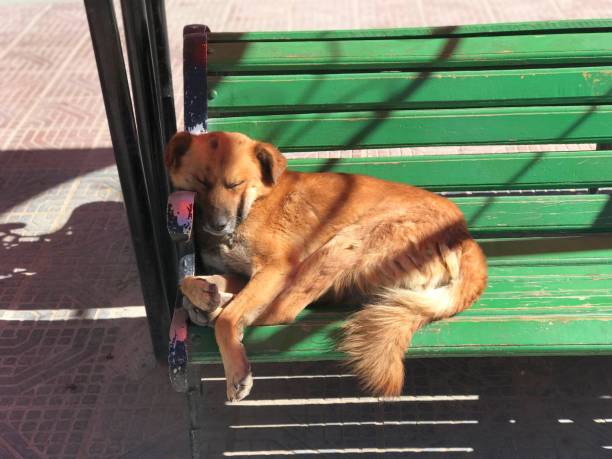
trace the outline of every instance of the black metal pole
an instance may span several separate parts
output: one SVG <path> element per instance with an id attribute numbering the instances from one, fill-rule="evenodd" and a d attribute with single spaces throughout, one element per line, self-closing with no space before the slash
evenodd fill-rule
<path id="1" fill-rule="evenodd" d="M 164 131 L 162 112 L 162 99 L 161 84 L 158 64 L 157 39 L 153 25 L 149 21 L 153 16 L 144 0 L 121 0 L 129 64 L 138 135 L 141 148 L 141 158 L 145 174 L 151 212 L 151 227 L 157 247 L 158 264 L 164 280 L 164 290 L 169 305 L 174 305 L 177 287 L 177 258 L 174 246 L 166 230 L 166 205 L 169 188 L 163 160 L 163 151 L 167 140 Z"/>
<path id="2" fill-rule="evenodd" d="M 183 30 L 183 70 L 184 92 L 184 119 L 185 129 L 193 133 L 200 133 L 207 131 L 208 103 L 207 76 L 208 36 L 210 30 L 206 25 L 194 24 L 185 26 Z"/>
<path id="3" fill-rule="evenodd" d="M 167 31 L 165 4 L 165 0 L 147 0 L 149 3 L 147 9 L 149 16 L 149 32 L 154 38 L 154 56 L 157 63 L 156 67 L 158 71 L 159 79 L 159 88 L 161 92 L 160 117 L 162 124 L 162 134 L 164 146 L 177 131 L 177 129 L 172 80 L 171 65 Z"/>
<path id="4" fill-rule="evenodd" d="M 151 231 L 151 217 L 144 174 L 141 165 L 141 159 L 125 67 L 112 0 L 84 0 L 106 111 L 116 161 L 138 268 L 154 351 L 157 358 L 166 360 L 167 355 L 168 333 L 170 320 L 168 301 L 163 287 L 163 276 L 159 269 L 156 244 Z"/>

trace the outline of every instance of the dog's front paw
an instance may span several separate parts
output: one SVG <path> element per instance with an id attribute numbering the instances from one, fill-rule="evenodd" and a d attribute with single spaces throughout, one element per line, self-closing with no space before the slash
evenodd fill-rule
<path id="1" fill-rule="evenodd" d="M 198 308 L 208 312 L 216 310 L 217 308 L 221 306 L 221 295 L 216 284 L 212 283 L 201 277 L 186 277 L 181 283 L 181 291 L 189 300 L 192 304 Z"/>
<path id="2" fill-rule="evenodd" d="M 233 402 L 242 400 L 248 396 L 253 386 L 253 380 L 252 373 L 249 365 L 245 372 L 236 373 L 227 377 L 227 397 L 229 401 Z"/>
<path id="3" fill-rule="evenodd" d="M 220 307 L 212 311 L 208 312 L 201 309 L 196 306 L 184 295 L 182 305 L 187 312 L 189 316 L 190 321 L 195 324 L 201 326 L 208 326 L 213 327 L 216 319 L 222 310 Z"/>

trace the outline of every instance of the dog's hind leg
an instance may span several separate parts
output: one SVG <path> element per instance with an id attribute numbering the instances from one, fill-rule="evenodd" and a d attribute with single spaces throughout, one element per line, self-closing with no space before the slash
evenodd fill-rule
<path id="1" fill-rule="evenodd" d="M 414 240 L 415 224 L 401 214 L 378 214 L 363 218 L 361 222 L 344 228 L 320 248 L 309 256 L 296 268 L 287 285 L 272 304 L 255 317 L 250 318 L 252 323 L 259 325 L 269 325 L 287 323 L 293 321 L 299 312 L 330 290 L 339 297 L 345 294 L 369 295 L 386 286 L 393 286 L 400 280 L 410 277 L 411 284 L 420 285 L 425 282 L 426 273 L 422 273 L 415 258 L 405 253 L 415 251 L 416 242 Z"/>
<path id="2" fill-rule="evenodd" d="M 295 270 L 289 280 L 288 284 L 271 305 L 250 320 L 257 325 L 269 325 L 289 323 L 307 306 L 331 290 L 339 296 L 348 293 L 366 294 L 375 289 L 384 286 L 383 279 L 364 281 L 369 271 L 381 264 L 381 260 L 399 250 L 398 244 L 404 251 L 409 241 L 396 238 L 395 245 L 389 242 L 385 245 L 384 240 L 390 239 L 386 228 L 389 218 L 382 215 L 373 215 L 356 224 L 345 227 L 321 247 L 304 260 Z M 381 247 L 372 248 L 373 240 Z"/>
<path id="3" fill-rule="evenodd" d="M 271 325 L 289 323 L 306 307 L 330 290 L 342 275 L 356 266 L 361 255 L 361 240 L 363 231 L 361 226 L 352 226 L 344 229 L 329 241 L 303 261 L 294 271 L 287 281 L 286 287 L 275 299 L 271 304 L 256 316 L 246 318 L 247 322 L 257 325 Z"/>

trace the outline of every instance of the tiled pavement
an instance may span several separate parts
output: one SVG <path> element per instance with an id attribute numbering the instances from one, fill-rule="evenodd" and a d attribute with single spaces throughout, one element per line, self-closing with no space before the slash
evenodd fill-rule
<path id="1" fill-rule="evenodd" d="M 183 398 L 170 390 L 164 370 L 152 357 L 136 272 L 82 3 L 77 1 L 0 1 L 0 292 L 0 458 L 187 458 L 186 415 Z M 359 393 L 350 377 L 328 377 L 343 371 L 334 365 L 258 366 L 255 375 L 272 377 L 257 381 L 252 397 L 259 405 L 225 406 L 219 368 L 212 368 L 206 385 L 208 450 L 212 456 L 276 451 L 278 457 L 300 450 L 300 457 L 319 456 L 327 449 L 363 448 L 358 457 L 379 457 L 382 450 L 395 457 L 418 455 L 483 457 L 592 458 L 612 454 L 605 446 L 612 446 L 612 370 L 607 359 L 564 358 L 560 359 L 469 359 L 410 362 L 408 372 L 412 385 L 407 394 L 442 398 L 418 398 L 390 404 L 354 403 Z M 473 0 L 366 0 L 306 1 L 167 0 L 168 18 L 178 108 L 181 104 L 180 30 L 188 22 L 204 22 L 219 31 L 410 26 L 573 18 L 612 17 L 612 0 Z M 340 396 L 338 404 L 289 405 L 281 399 L 320 399 Z M 378 151 L 369 154 L 394 154 Z"/>

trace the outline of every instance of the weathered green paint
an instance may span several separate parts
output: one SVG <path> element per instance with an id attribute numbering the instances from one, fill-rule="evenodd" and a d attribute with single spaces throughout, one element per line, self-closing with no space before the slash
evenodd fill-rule
<path id="1" fill-rule="evenodd" d="M 557 189 L 612 187 L 612 153 L 604 151 L 538 152 L 492 154 L 417 156 L 413 157 L 293 159 L 289 159 L 289 169 L 301 172 L 312 172 L 325 171 L 368 175 L 392 181 L 406 183 L 436 191 L 451 191 Z"/>
<path id="2" fill-rule="evenodd" d="M 555 314 L 536 316 L 513 316 L 501 317 L 495 316 L 466 319 L 460 316 L 431 324 L 416 333 L 407 355 L 416 357 L 553 354 L 558 355 L 577 354 L 610 353 L 612 347 L 612 315 L 609 310 L 601 312 L 587 312 L 578 308 L 572 313 L 561 311 Z M 249 359 L 254 362 L 276 362 L 298 360 L 335 360 L 343 357 L 334 349 L 345 314 L 337 316 L 335 321 L 329 321 L 329 317 L 316 321 L 313 313 L 308 320 L 292 326 L 253 327 L 245 333 L 244 343 L 249 352 Z M 212 330 L 191 328 L 190 335 L 193 343 L 192 360 L 201 363 L 220 363 Z"/>
<path id="3" fill-rule="evenodd" d="M 486 106 L 564 105 L 612 102 L 612 66 L 606 67 L 583 67 L 544 69 L 483 70 L 479 71 L 391 72 L 328 74 L 249 75 L 214 77 L 209 78 L 208 85 L 210 91 L 209 112 L 211 117 L 224 116 L 231 114 L 268 114 L 286 112 L 346 111 L 351 110 Z"/>
<path id="4" fill-rule="evenodd" d="M 599 353 L 612 354 L 612 319 L 611 315 L 595 316 L 585 314 L 579 317 L 557 316 L 543 319 L 483 320 L 469 322 L 447 320 L 431 324 L 416 333 L 407 357 L 496 356 L 539 355 L 591 355 Z M 273 362 L 319 360 L 337 360 L 344 357 L 335 350 L 335 335 L 339 334 L 341 321 L 325 325 L 303 324 L 299 330 L 288 330 L 282 327 L 258 327 L 245 335 L 245 343 L 251 362 Z M 212 331 L 199 329 L 190 333 L 193 342 L 192 361 L 204 364 L 221 363 Z"/>
<path id="5" fill-rule="evenodd" d="M 581 266 L 586 267 L 596 265 L 603 270 L 602 266 L 612 265 L 612 234 L 608 233 L 576 236 L 544 237 L 492 238 L 479 239 L 480 244 L 487 255 L 489 268 L 505 269 L 506 274 L 518 275 L 522 273 L 533 275 L 544 273 L 551 274 L 543 268 L 557 267 L 565 273 L 573 273 Z M 521 268 L 514 272 L 517 267 Z"/>
<path id="6" fill-rule="evenodd" d="M 454 198 L 453 201 L 458 204 L 465 216 L 471 230 L 475 235 L 500 233 L 511 235 L 523 232 L 564 232 L 569 233 L 610 231 L 612 227 L 612 202 L 609 195 L 568 195 L 566 196 L 507 196 Z"/>
<path id="7" fill-rule="evenodd" d="M 359 40 L 218 42 L 209 44 L 208 70 L 213 73 L 304 71 L 311 72 L 315 70 L 342 71 L 370 69 L 381 70 L 397 70 L 421 67 L 442 68 L 465 68 L 552 65 L 609 65 L 612 61 L 612 49 L 609 45 L 609 32 L 580 33 L 580 32 L 555 34 L 531 34 L 484 36 L 412 38 L 365 39 Z"/>
<path id="8" fill-rule="evenodd" d="M 257 139 L 263 139 L 276 145 L 284 152 L 322 150 L 438 145 L 499 144 L 563 143 L 612 143 L 612 105 L 594 106 L 553 106 L 406 110 L 292 114 L 209 119 L 209 131 L 238 131 Z"/>
<path id="9" fill-rule="evenodd" d="M 469 35 L 507 34 L 528 33 L 539 34 L 553 32 L 557 33 L 598 31 L 607 32 L 612 31 L 612 19 L 579 19 L 579 20 L 541 21 L 514 23 L 474 24 L 455 26 L 448 26 L 413 28 L 340 30 L 326 31 L 295 31 L 228 33 L 212 33 L 209 37 L 210 42 L 241 41 L 281 41 L 304 40 L 373 39 L 438 36 L 451 37 L 459 37 Z"/>
<path id="10" fill-rule="evenodd" d="M 489 286 L 482 298 L 471 308 L 453 318 L 432 324 L 417 333 L 408 356 L 538 354 L 583 354 L 612 351 L 612 235 L 536 239 L 490 240 L 482 242 L 491 265 Z M 350 312 L 351 308 L 335 308 L 311 307 L 304 311 L 294 324 L 268 327 L 251 327 L 246 332 L 244 341 L 251 361 L 277 361 L 329 359 L 342 358 L 335 350 L 335 338 L 342 322 Z M 189 332 L 193 342 L 192 359 L 204 363 L 219 362 L 212 330 L 192 327 Z M 494 249 L 497 243 L 505 244 L 509 242 L 519 243 L 511 267 L 504 255 L 508 248 Z M 532 252 L 521 255 L 521 247 Z M 500 264 L 498 258 L 506 262 Z"/>

